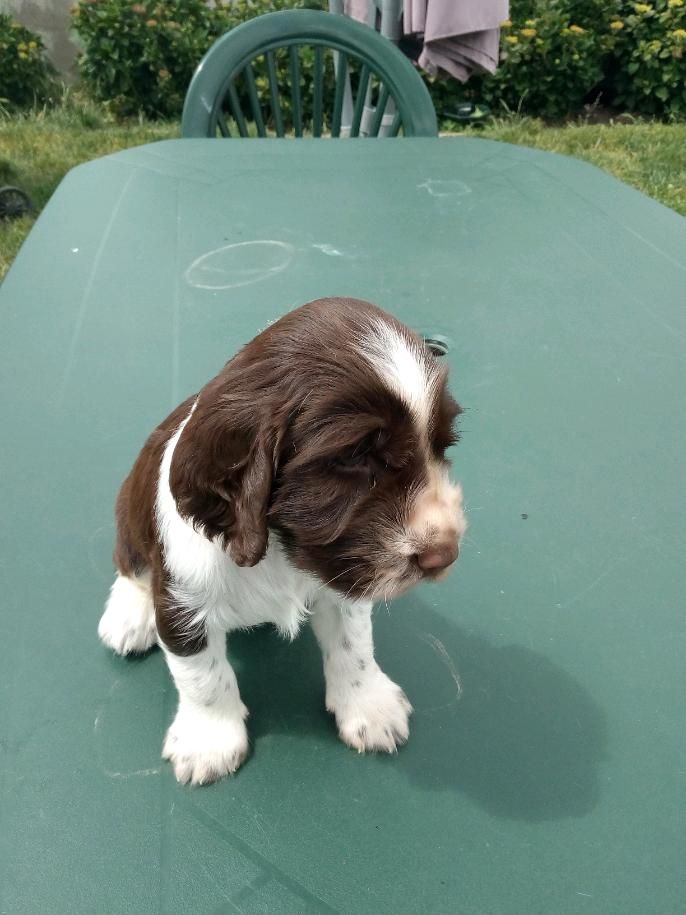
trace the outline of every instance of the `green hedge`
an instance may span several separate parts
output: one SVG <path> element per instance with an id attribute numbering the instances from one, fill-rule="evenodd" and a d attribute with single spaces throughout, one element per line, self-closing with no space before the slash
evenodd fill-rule
<path id="1" fill-rule="evenodd" d="M 467 97 L 489 103 L 495 111 L 516 111 L 555 120 L 579 111 L 583 104 L 601 96 L 604 103 L 634 113 L 676 117 L 686 115 L 686 0 L 654 0 L 650 4 L 620 0 L 512 0 L 510 20 L 502 26 L 500 67 L 494 75 L 475 76 L 464 86 L 455 81 L 427 80 L 439 115 Z M 303 7 L 327 8 L 326 0 L 238 0 L 211 8 L 202 0 L 82 0 L 72 11 L 74 28 L 83 46 L 79 67 L 84 84 L 95 98 L 108 103 L 116 114 L 178 117 L 193 69 L 214 40 L 226 30 L 249 18 L 276 9 Z M 302 87 L 307 90 L 312 68 L 305 62 Z M 287 68 L 284 61 L 282 78 L 287 82 Z"/>
<path id="2" fill-rule="evenodd" d="M 43 103 L 49 100 L 54 92 L 55 86 L 52 69 L 44 55 L 45 48 L 39 36 L 13 20 L 9 15 L 0 14 L 0 104 L 11 110 Z"/>
<path id="3" fill-rule="evenodd" d="M 670 115 L 679 117 L 686 115 L 686 0 L 660 0 L 654 3 L 632 3 L 609 25 L 615 34 L 612 51 L 614 103 L 630 111 L 659 116 Z"/>
<path id="4" fill-rule="evenodd" d="M 602 80 L 605 45 L 597 31 L 580 23 L 578 15 L 572 18 L 567 4 L 550 2 L 526 11 L 531 15 L 515 16 L 501 26 L 501 62 L 495 75 L 478 76 L 471 79 L 465 88 L 465 95 L 487 103 L 497 110 L 517 111 L 550 119 L 558 118 L 579 109 L 591 91 Z M 437 85 L 435 81 L 432 87 L 435 103 L 440 111 L 457 91 L 454 83 Z"/>
<path id="5" fill-rule="evenodd" d="M 515 0 L 511 6 L 511 20 L 503 24 L 501 38 L 501 59 L 498 71 L 493 75 L 473 77 L 465 87 L 433 81 L 431 87 L 437 109 L 446 111 L 459 95 L 491 104 L 496 111 L 514 111 L 550 119 L 557 119 L 578 112 L 584 103 L 599 99 L 610 107 L 637 114 L 683 117 L 686 113 L 686 0 L 655 0 L 651 4 L 623 0 L 529 0 L 523 2 Z"/>
<path id="6" fill-rule="evenodd" d="M 80 75 L 84 84 L 95 99 L 109 104 L 115 113 L 124 116 L 142 114 L 152 117 L 179 117 L 185 94 L 195 68 L 204 54 L 220 35 L 244 21 L 266 12 L 286 8 L 325 5 L 308 0 L 235 0 L 226 6 L 209 7 L 203 0 L 82 0 L 72 11 L 73 25 L 83 47 L 79 60 Z"/>

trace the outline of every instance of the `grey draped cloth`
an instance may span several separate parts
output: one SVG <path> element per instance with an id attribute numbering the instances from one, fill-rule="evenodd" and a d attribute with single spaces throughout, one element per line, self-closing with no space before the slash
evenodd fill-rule
<path id="1" fill-rule="evenodd" d="M 500 24 L 509 17 L 509 0 L 403 0 L 403 30 L 406 35 L 416 34 L 423 35 L 423 46 L 417 62 L 430 75 L 451 76 L 465 82 L 473 72 L 496 72 L 499 56 Z M 344 8 L 347 15 L 363 22 L 369 22 L 369 5 L 374 0 L 345 0 Z"/>
<path id="2" fill-rule="evenodd" d="M 464 83 L 473 72 L 495 72 L 498 64 L 500 33 L 500 24 L 508 18 L 509 8 L 508 0 L 404 0 L 404 33 L 424 33 L 423 48 L 418 61 L 419 65 L 431 75 L 451 75 Z"/>

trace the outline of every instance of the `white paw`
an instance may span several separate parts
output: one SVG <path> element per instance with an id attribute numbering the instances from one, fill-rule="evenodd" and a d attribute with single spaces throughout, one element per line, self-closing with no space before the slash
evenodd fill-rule
<path id="1" fill-rule="evenodd" d="M 98 634 L 102 642 L 118 654 L 143 653 L 157 643 L 157 635 L 152 597 L 148 578 L 132 579 L 119 575 L 113 584 L 105 610 L 98 627 Z"/>
<path id="2" fill-rule="evenodd" d="M 334 684 L 327 692 L 327 709 L 335 714 L 340 737 L 347 745 L 361 753 L 367 751 L 395 752 L 409 738 L 409 717 L 412 712 L 412 707 L 403 690 L 378 669 L 363 680 Z"/>
<path id="3" fill-rule="evenodd" d="M 248 713 L 246 708 L 241 704 L 238 713 L 232 717 L 195 709 L 180 709 L 165 738 L 162 756 L 172 763 L 177 781 L 201 785 L 210 783 L 236 771 L 248 755 L 249 746 L 247 730 L 244 721 Z"/>

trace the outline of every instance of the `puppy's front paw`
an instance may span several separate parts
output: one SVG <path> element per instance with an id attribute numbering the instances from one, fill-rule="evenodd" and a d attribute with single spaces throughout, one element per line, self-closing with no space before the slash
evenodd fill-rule
<path id="1" fill-rule="evenodd" d="M 403 690 L 378 669 L 368 677 L 337 685 L 327 693 L 327 709 L 335 714 L 340 737 L 347 745 L 361 753 L 367 751 L 395 752 L 409 738 L 409 717 L 412 712 L 412 707 Z"/>
<path id="2" fill-rule="evenodd" d="M 248 735 L 244 721 L 248 713 L 246 707 L 241 705 L 240 713 L 230 717 L 211 714 L 196 710 L 180 709 L 165 738 L 162 756 L 172 763 L 177 781 L 201 785 L 208 784 L 236 771 L 247 757 L 249 748 Z"/>

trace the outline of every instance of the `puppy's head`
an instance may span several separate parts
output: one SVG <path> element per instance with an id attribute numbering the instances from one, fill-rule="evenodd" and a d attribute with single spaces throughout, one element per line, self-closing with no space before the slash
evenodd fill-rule
<path id="1" fill-rule="evenodd" d="M 457 557 L 465 525 L 460 487 L 449 480 L 445 450 L 457 440 L 454 423 L 461 410 L 446 389 L 446 370 L 413 332 L 371 304 L 351 299 L 322 299 L 289 313 L 247 345 L 203 391 L 176 447 L 169 481 L 180 511 L 209 537 L 220 537 L 238 565 L 255 565 L 265 554 L 269 528 L 277 532 L 293 564 L 351 598 L 394 597 L 421 580 L 441 577 Z"/>

